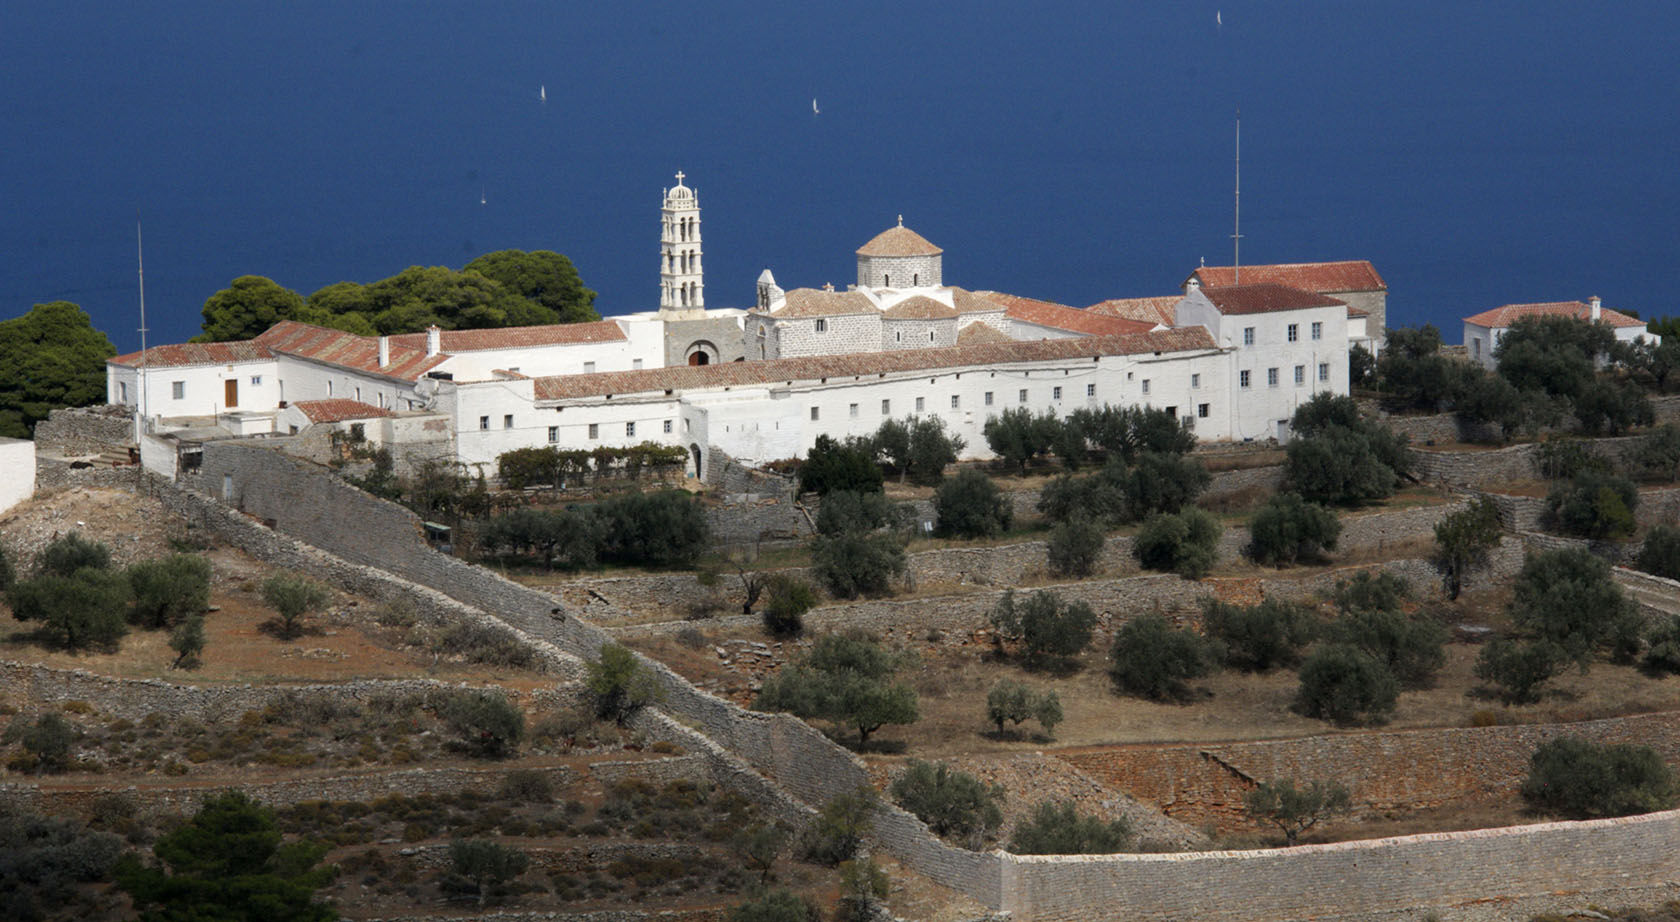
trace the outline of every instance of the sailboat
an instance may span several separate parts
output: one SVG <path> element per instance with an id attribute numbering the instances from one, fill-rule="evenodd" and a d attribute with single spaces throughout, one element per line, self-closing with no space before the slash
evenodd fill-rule
<path id="1" fill-rule="evenodd" d="M 486 196 L 484 191 L 481 187 L 481 205 L 487 204 Z"/>
<path id="2" fill-rule="evenodd" d="M 540 101 L 546 103 L 546 85 L 541 85 L 539 91 L 539 97 Z"/>

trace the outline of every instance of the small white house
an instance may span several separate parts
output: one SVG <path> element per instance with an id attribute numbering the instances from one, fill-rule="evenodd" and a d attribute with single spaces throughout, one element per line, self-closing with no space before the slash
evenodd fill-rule
<path id="1" fill-rule="evenodd" d="M 1604 308 L 1599 296 L 1591 296 L 1586 303 L 1578 301 L 1509 304 L 1465 318 L 1463 330 L 1463 340 L 1468 356 L 1488 368 L 1496 367 L 1494 353 L 1504 335 L 1517 320 L 1531 317 L 1564 316 L 1605 324 L 1613 329 L 1617 341 L 1632 343 L 1644 338 L 1653 343 L 1660 343 L 1660 337 L 1647 331 L 1645 322 L 1622 312 Z"/>

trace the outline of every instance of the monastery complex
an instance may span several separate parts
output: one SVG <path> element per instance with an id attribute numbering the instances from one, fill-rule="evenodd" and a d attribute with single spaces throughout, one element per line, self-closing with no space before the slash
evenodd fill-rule
<path id="1" fill-rule="evenodd" d="M 1375 352 L 1385 328 L 1387 286 L 1369 261 L 1196 268 L 1170 296 L 1112 299 L 1082 309 L 1017 295 L 946 284 L 942 249 L 899 221 L 857 249 L 855 286 L 782 289 L 768 268 L 759 278 L 751 309 L 705 307 L 699 199 L 680 174 L 662 198 L 659 310 L 570 325 L 445 331 L 371 337 L 285 320 L 250 341 L 160 346 L 108 360 L 108 400 L 137 409 L 150 436 L 184 442 L 214 438 L 299 434 L 318 426 L 356 429 L 400 458 L 441 457 L 487 465 L 509 449 L 545 445 L 577 450 L 653 442 L 688 448 L 691 474 L 702 474 L 710 448 L 751 465 L 802 455 L 822 436 L 871 434 L 885 419 L 937 415 L 977 459 L 989 455 L 981 429 L 990 416 L 1017 406 L 1064 415 L 1082 406 L 1138 404 L 1167 409 L 1188 423 L 1201 440 L 1285 439 L 1294 408 L 1318 392 L 1348 393 L 1348 349 L 1357 343 Z M 1517 305 L 1469 318 L 1465 342 L 1493 342 L 1492 314 L 1546 305 Z"/>

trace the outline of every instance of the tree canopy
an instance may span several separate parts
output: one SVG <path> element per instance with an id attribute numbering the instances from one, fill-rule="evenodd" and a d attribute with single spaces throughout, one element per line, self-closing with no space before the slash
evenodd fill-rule
<path id="1" fill-rule="evenodd" d="M 554 319 L 540 321 L 546 323 L 571 323 L 595 321 L 601 319 L 593 307 L 596 293 L 584 285 L 573 263 L 564 255 L 547 250 L 525 251 L 510 249 L 485 254 L 468 263 L 462 272 L 476 272 L 501 285 L 507 290 L 553 313 Z"/>
<path id="2" fill-rule="evenodd" d="M 46 418 L 52 409 L 102 403 L 106 395 L 105 360 L 117 353 L 107 336 L 94 328 L 88 315 L 78 306 L 65 300 L 35 305 L 27 314 L 0 322 L 0 437 L 30 438 L 36 423 Z"/>
<path id="3" fill-rule="evenodd" d="M 847 635 L 826 635 L 819 637 L 809 652 L 766 680 L 753 706 L 760 710 L 787 711 L 803 718 L 822 718 L 857 729 L 860 747 L 866 744 L 869 735 L 886 724 L 911 724 L 919 718 L 916 693 L 905 683 L 893 681 L 893 676 L 905 659 L 870 640 Z"/>
<path id="4" fill-rule="evenodd" d="M 311 311 L 301 295 L 263 276 L 247 275 L 233 279 L 229 287 L 212 294 L 202 307 L 203 332 L 191 340 L 195 342 L 217 342 L 252 339 L 275 324 L 288 319 L 317 323 L 320 311 Z"/>

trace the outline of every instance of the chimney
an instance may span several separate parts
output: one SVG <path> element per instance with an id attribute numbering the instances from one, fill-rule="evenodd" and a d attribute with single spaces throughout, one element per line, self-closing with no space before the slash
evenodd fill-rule
<path id="1" fill-rule="evenodd" d="M 1201 281 L 1198 275 L 1192 274 L 1185 283 L 1185 289 L 1186 293 L 1192 290 L 1199 290 L 1201 287 Z"/>
<path id="2" fill-rule="evenodd" d="M 1601 320 L 1602 305 L 1601 298 L 1596 295 L 1589 297 L 1590 318 L 1593 322 L 1597 322 Z"/>
<path id="3" fill-rule="evenodd" d="M 382 335 L 378 338 L 378 363 L 381 369 L 390 365 L 390 355 L 389 340 L 388 336 Z"/>
<path id="4" fill-rule="evenodd" d="M 438 355 L 441 351 L 441 329 L 435 324 L 427 328 L 426 353 L 428 357 Z"/>

